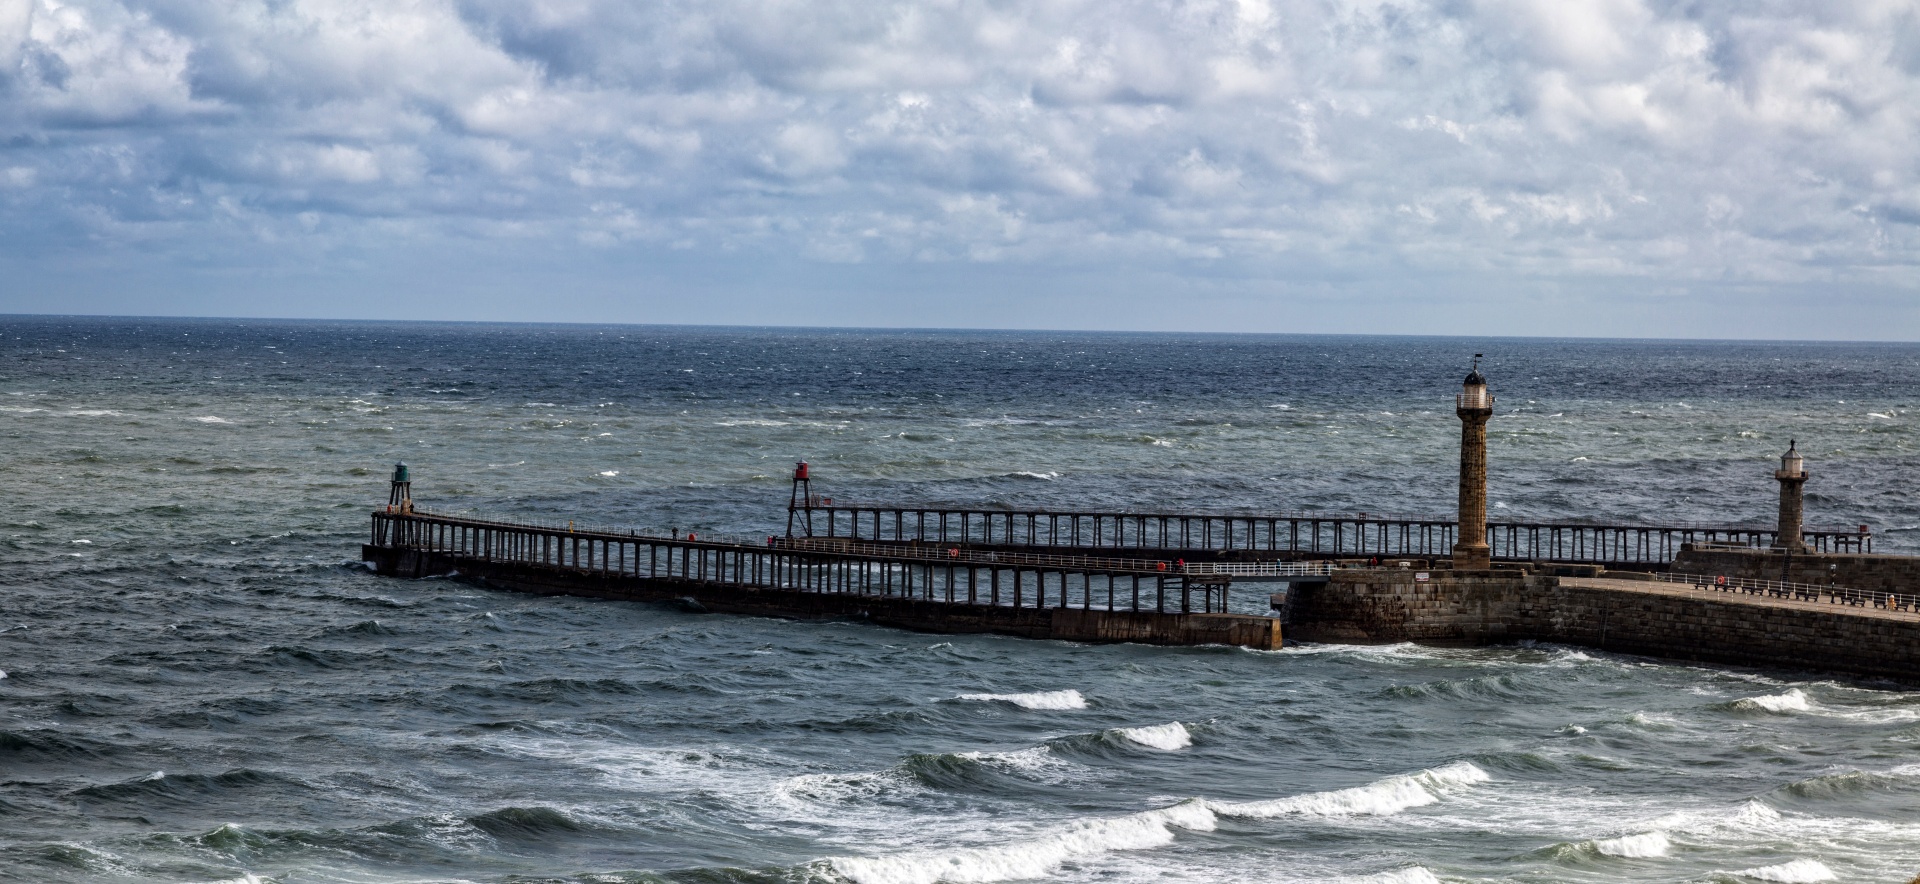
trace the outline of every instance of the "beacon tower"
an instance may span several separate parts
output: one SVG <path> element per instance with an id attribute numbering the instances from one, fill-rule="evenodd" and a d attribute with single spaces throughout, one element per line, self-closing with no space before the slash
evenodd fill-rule
<path id="1" fill-rule="evenodd" d="M 1487 541 L 1487 480 L 1486 425 L 1493 412 L 1493 398 L 1488 391 L 1487 380 L 1478 369 L 1479 354 L 1475 354 L 1472 372 L 1465 378 L 1462 391 L 1456 398 L 1456 412 L 1462 423 L 1458 504 L 1458 539 L 1452 551 L 1452 568 L 1459 570 L 1485 570 L 1491 567 L 1490 551 Z"/>
<path id="2" fill-rule="evenodd" d="M 387 512 L 394 513 L 411 513 L 413 509 L 409 468 L 403 463 L 396 463 L 390 483 L 390 495 Z"/>
<path id="3" fill-rule="evenodd" d="M 1774 474 L 1780 485 L 1777 536 L 1773 547 L 1789 552 L 1802 552 L 1805 548 L 1802 539 L 1803 489 L 1808 476 L 1804 469 L 1803 459 L 1797 451 L 1797 443 L 1791 439 L 1789 449 L 1781 458 L 1781 467 Z"/>

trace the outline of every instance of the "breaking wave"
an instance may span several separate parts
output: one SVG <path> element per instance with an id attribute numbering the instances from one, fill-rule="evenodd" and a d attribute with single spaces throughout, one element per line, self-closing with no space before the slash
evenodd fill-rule
<path id="1" fill-rule="evenodd" d="M 1451 790 L 1486 782 L 1491 778 L 1486 772 L 1469 762 L 1457 762 L 1438 768 L 1424 770 L 1414 774 L 1389 777 L 1363 786 L 1250 803 L 1209 805 L 1223 816 L 1257 818 L 1266 818 L 1290 815 L 1329 816 L 1344 815 L 1378 815 L 1395 813 L 1405 809 L 1437 803 Z"/>
<path id="2" fill-rule="evenodd" d="M 1836 876 L 1831 869 L 1819 861 L 1803 858 L 1775 865 L 1745 869 L 1731 873 L 1737 876 L 1764 881 L 1798 884 L 1834 880 Z"/>
<path id="3" fill-rule="evenodd" d="M 1114 852 L 1155 848 L 1171 843 L 1179 830 L 1214 831 L 1219 817 L 1268 818 L 1294 813 L 1316 815 L 1385 814 L 1437 802 L 1454 789 L 1488 781 L 1488 774 L 1468 762 L 1458 762 L 1438 768 L 1389 777 L 1364 786 L 1252 803 L 1223 803 L 1194 798 L 1166 807 L 1108 819 L 1084 820 L 1049 834 L 995 846 L 908 852 L 875 857 L 835 857 L 826 861 L 834 872 L 858 884 L 921 884 L 1006 881 L 1042 877 L 1067 861 Z M 1413 867 L 1366 878 L 1381 884 L 1424 884 L 1435 879 L 1424 868 Z"/>
<path id="4" fill-rule="evenodd" d="M 959 695 L 956 699 L 973 701 L 1002 702 L 1033 710 L 1073 710 L 1087 708 L 1087 700 L 1076 690 L 1069 689 L 1058 691 L 1004 694 L 973 693 Z"/>
<path id="5" fill-rule="evenodd" d="M 1141 727 L 1116 729 L 1114 733 L 1133 743 L 1164 751 L 1175 751 L 1189 747 L 1192 743 L 1191 734 L 1181 722 L 1175 721 L 1167 724 Z"/>

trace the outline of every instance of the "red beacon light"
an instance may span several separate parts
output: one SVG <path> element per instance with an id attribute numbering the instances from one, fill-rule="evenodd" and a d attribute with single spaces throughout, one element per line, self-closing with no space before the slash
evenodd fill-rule
<path id="1" fill-rule="evenodd" d="M 796 463 L 794 478 L 797 480 L 805 480 L 809 479 L 809 468 L 807 462 L 801 461 Z"/>

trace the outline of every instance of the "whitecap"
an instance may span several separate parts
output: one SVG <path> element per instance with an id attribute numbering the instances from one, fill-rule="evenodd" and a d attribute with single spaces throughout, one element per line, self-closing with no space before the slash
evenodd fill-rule
<path id="1" fill-rule="evenodd" d="M 1271 404 L 1264 407 L 1275 409 L 1290 410 L 1291 406 L 1287 404 Z"/>
<path id="2" fill-rule="evenodd" d="M 4 679 L 8 677 L 6 672 L 4 670 L 0 670 L 0 679 Z"/>
<path id="3" fill-rule="evenodd" d="M 1069 689 L 1057 691 L 1007 694 L 961 694 L 955 699 L 976 701 L 1005 702 L 1028 709 L 1039 710 L 1063 710 L 1082 709 L 1087 707 L 1086 699 L 1076 690 Z"/>
<path id="4" fill-rule="evenodd" d="M 1773 713 L 1801 712 L 1810 711 L 1810 706 L 1805 694 L 1797 688 L 1792 688 L 1781 694 L 1744 698 L 1734 701 L 1734 706 L 1747 709 L 1758 709 Z"/>
<path id="5" fill-rule="evenodd" d="M 64 413 L 68 416 L 97 417 L 100 416 L 121 416 L 122 413 L 117 411 L 100 409 L 84 409 L 80 410 L 74 410 Z"/>
<path id="6" fill-rule="evenodd" d="M 1829 867 L 1816 860 L 1802 858 L 1775 865 L 1745 869 L 1731 873 L 1737 876 L 1758 880 L 1776 882 L 1816 882 L 1834 880 L 1836 876 Z"/>
<path id="7" fill-rule="evenodd" d="M 192 419 L 198 422 L 210 424 L 230 424 L 234 422 L 217 416 L 200 416 Z"/>
<path id="8" fill-rule="evenodd" d="M 1264 801 L 1244 803 L 1209 803 L 1212 809 L 1223 816 L 1265 818 L 1287 815 L 1335 816 L 1342 815 L 1385 815 L 1438 802 L 1448 791 L 1489 781 L 1491 776 L 1475 765 L 1462 761 L 1408 775 L 1395 775 L 1366 785 L 1339 790 L 1311 793 Z"/>
<path id="9" fill-rule="evenodd" d="M 1589 461 L 1589 458 L 1585 456 L 1578 456 L 1571 459 L 1571 462 L 1585 462 Z"/>
<path id="10" fill-rule="evenodd" d="M 1419 865 L 1405 868 L 1392 870 L 1365 876 L 1341 879 L 1352 884 L 1441 884 L 1440 879 L 1429 870 Z"/>
<path id="11" fill-rule="evenodd" d="M 620 474 L 618 470 L 599 471 L 598 475 L 602 477 L 616 477 Z"/>
<path id="12" fill-rule="evenodd" d="M 1211 832 L 1216 826 L 1215 816 L 1202 801 L 1190 800 L 1168 807 L 1115 818 L 1083 821 L 1042 837 L 992 846 L 940 851 L 918 851 L 875 857 L 838 857 L 827 860 L 833 871 L 858 884 L 934 884 L 938 882 L 986 882 L 1042 878 L 1067 861 L 1119 851 L 1156 848 L 1173 842 L 1176 829 Z"/>
<path id="13" fill-rule="evenodd" d="M 247 872 L 243 872 L 241 876 L 236 878 L 221 879 L 216 881 L 206 882 L 206 884 L 266 884 L 266 880 L 253 873 Z"/>
<path id="14" fill-rule="evenodd" d="M 166 774 L 162 771 L 156 771 L 139 779 L 135 782 L 148 782 L 157 781 L 165 778 Z"/>
<path id="15" fill-rule="evenodd" d="M 1892 420 L 1893 416 L 1889 414 L 1873 412 L 1871 412 L 1866 415 L 1871 418 L 1875 418 L 1887 420 Z"/>
<path id="16" fill-rule="evenodd" d="M 1050 481 L 1056 479 L 1061 475 L 1057 472 L 1049 472 L 1043 473 L 1028 471 L 1017 471 L 1010 475 Z"/>
<path id="17" fill-rule="evenodd" d="M 1175 721 L 1167 724 L 1141 727 L 1116 729 L 1115 733 L 1132 742 L 1163 751 L 1175 751 L 1189 747 L 1192 743 L 1191 734 L 1181 722 Z"/>
<path id="18" fill-rule="evenodd" d="M 1672 845 L 1665 833 L 1657 831 L 1633 834 L 1607 839 L 1599 839 L 1591 842 L 1594 848 L 1604 855 L 1627 858 L 1648 858 L 1666 856 Z"/>

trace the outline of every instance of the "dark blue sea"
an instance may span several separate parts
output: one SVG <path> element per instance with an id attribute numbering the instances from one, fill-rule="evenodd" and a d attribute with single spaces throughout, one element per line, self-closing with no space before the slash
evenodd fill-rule
<path id="1" fill-rule="evenodd" d="M 416 499 L 437 510 L 649 529 L 764 534 L 782 531 L 791 463 L 809 459 L 821 494 L 856 499 L 1128 509 L 1451 512 L 1458 431 L 1450 400 L 1477 351 L 1499 402 L 1489 433 L 1493 516 L 1768 523 L 1778 456 L 1793 439 L 1807 458 L 1809 523 L 1872 526 L 1877 551 L 1920 552 L 1920 345 L 752 329 L 0 317 L 0 880 L 32 882 L 855 882 L 1591 882 L 1904 881 L 1920 872 L 1920 693 L 1801 672 L 1686 665 L 1543 645 L 1466 650 L 1305 645 L 1281 651 L 1083 645 L 693 613 L 672 606 L 517 596 L 453 580 L 401 581 L 374 576 L 355 560 L 394 461 L 411 465 Z"/>

